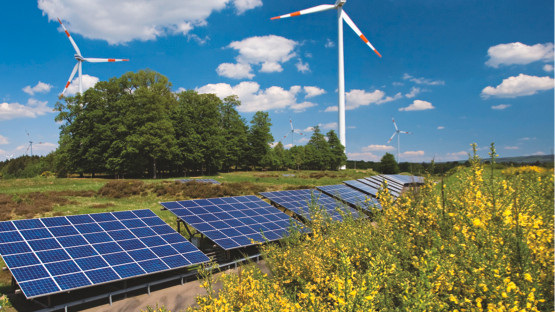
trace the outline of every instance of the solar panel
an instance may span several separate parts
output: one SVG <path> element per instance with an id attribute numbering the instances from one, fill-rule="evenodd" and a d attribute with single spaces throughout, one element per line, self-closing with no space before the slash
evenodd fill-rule
<path id="1" fill-rule="evenodd" d="M 180 179 L 175 181 L 185 183 L 190 182 L 206 183 L 213 184 L 221 184 L 221 183 L 213 179 Z"/>
<path id="2" fill-rule="evenodd" d="M 360 179 L 357 180 L 363 183 L 365 183 L 375 188 L 380 189 L 383 187 L 383 183 L 384 179 L 381 177 L 375 176 L 374 176 L 366 178 Z M 393 196 L 398 197 L 400 194 L 402 190 L 402 186 L 400 186 L 396 183 L 388 182 L 387 186 L 389 191 Z"/>
<path id="3" fill-rule="evenodd" d="M 336 185 L 318 186 L 317 189 L 328 195 L 345 202 L 353 206 L 368 210 L 372 207 L 376 206 L 381 207 L 379 203 L 376 199 L 361 192 L 355 189 L 345 185 L 340 184 Z"/>
<path id="4" fill-rule="evenodd" d="M 343 181 L 343 183 L 362 192 L 372 196 L 376 197 L 378 192 L 378 188 L 374 187 L 371 186 L 365 183 L 363 183 L 357 180 L 350 180 L 348 181 Z"/>
<path id="5" fill-rule="evenodd" d="M 0 222 L 0 254 L 25 296 L 29 299 L 143 275 L 185 267 L 210 261 L 207 257 L 182 236 L 177 233 L 150 210 L 139 210 L 48 218 L 8 221 Z"/>
<path id="6" fill-rule="evenodd" d="M 302 189 L 300 190 L 279 191 L 273 192 L 264 192 L 260 194 L 276 204 L 280 205 L 302 217 L 311 220 L 311 215 L 310 210 L 312 202 L 326 212 L 331 218 L 331 219 L 340 221 L 344 219 L 342 214 L 350 214 L 355 218 L 362 217 L 357 211 L 350 207 L 341 205 L 337 200 L 317 190 L 311 189 Z"/>
<path id="7" fill-rule="evenodd" d="M 400 184 L 404 185 L 411 184 L 424 184 L 425 181 L 423 177 L 417 176 L 408 175 L 390 174 L 382 174 L 381 176 L 385 178 L 389 181 L 393 181 Z"/>
<path id="8" fill-rule="evenodd" d="M 254 245 L 259 242 L 279 240 L 288 235 L 288 231 L 292 222 L 300 226 L 301 225 L 284 213 L 256 196 L 238 196 L 234 197 L 213 198 L 192 200 L 160 203 L 162 206 L 169 210 L 182 220 L 210 239 L 219 246 L 227 250 Z"/>

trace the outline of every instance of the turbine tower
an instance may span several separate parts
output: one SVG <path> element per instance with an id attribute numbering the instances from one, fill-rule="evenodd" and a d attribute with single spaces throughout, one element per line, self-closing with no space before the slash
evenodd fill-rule
<path id="1" fill-rule="evenodd" d="M 397 148 L 397 161 L 399 164 L 400 150 L 400 134 L 412 134 L 412 132 L 403 131 L 399 130 L 394 119 L 392 118 L 393 123 L 395 128 L 395 131 L 387 143 L 390 143 L 395 136 L 396 134 L 397 136 L 398 145 Z"/>
<path id="2" fill-rule="evenodd" d="M 342 145 L 346 148 L 345 104 L 345 93 L 344 70 L 343 36 L 343 21 L 345 21 L 362 40 L 381 58 L 381 55 L 373 46 L 354 23 L 343 9 L 343 6 L 346 2 L 346 0 L 337 0 L 334 5 L 326 4 L 320 5 L 299 11 L 271 18 L 273 19 L 277 19 L 290 17 L 336 9 L 338 13 L 337 23 L 338 27 L 338 106 L 339 130 L 339 138 Z M 347 167 L 342 165 L 341 169 L 345 169 Z"/>
<path id="3" fill-rule="evenodd" d="M 87 58 L 83 57 L 78 47 L 72 37 L 59 18 L 58 17 L 58 22 L 59 22 L 72 45 L 76 53 L 74 56 L 77 61 L 77 63 L 74 67 L 69 78 L 69 79 L 60 95 L 60 99 L 63 97 L 71 82 L 77 70 L 79 71 L 79 93 L 83 93 L 82 80 L 82 62 L 98 63 L 105 62 L 112 62 L 129 61 L 129 59 L 100 58 Z"/>

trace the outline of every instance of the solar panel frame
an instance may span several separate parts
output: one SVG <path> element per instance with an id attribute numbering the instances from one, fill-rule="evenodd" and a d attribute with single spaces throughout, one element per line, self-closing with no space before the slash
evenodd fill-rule
<path id="1" fill-rule="evenodd" d="M 343 184 L 338 184 L 335 185 L 318 186 L 317 189 L 325 194 L 347 203 L 354 207 L 358 207 L 361 209 L 369 211 L 373 207 L 382 207 L 379 203 L 375 198 L 355 189 Z"/>
<path id="2" fill-rule="evenodd" d="M 355 219 L 362 216 L 354 209 L 315 189 L 301 189 L 299 190 L 278 191 L 272 192 L 266 192 L 258 193 L 268 199 L 275 204 L 279 205 L 291 211 L 304 219 L 311 220 L 310 211 L 310 203 L 313 203 L 323 209 L 330 216 L 332 220 L 340 221 L 343 220 L 342 213 L 350 213 Z"/>
<path id="3" fill-rule="evenodd" d="M 0 222 L 0 237 L 6 237 L 0 244 L 0 253 L 23 293 L 29 299 L 100 285 L 118 280 L 122 280 L 186 267 L 210 261 L 209 258 L 183 237 L 172 229 L 173 233 L 181 238 L 172 237 L 171 241 L 164 239 L 171 234 L 158 234 L 152 230 L 153 235 L 142 238 L 149 240 L 159 238 L 158 247 L 166 247 L 164 253 L 159 255 L 153 252 L 150 246 L 145 246 L 134 233 L 139 227 L 128 228 L 124 225 L 132 220 L 142 221 L 143 228 L 149 228 L 148 222 L 166 224 L 149 209 L 140 210 L 49 218 L 32 219 Z M 103 226 L 109 223 L 120 224 L 125 228 L 110 226 L 105 231 Z M 38 232 L 34 235 L 27 234 L 18 234 L 30 229 Z M 171 247 L 174 241 L 179 241 L 180 251 Z M 137 266 L 122 269 L 116 266 L 134 264 Z M 141 224 L 133 221 L 133 225 Z M 142 245 L 142 249 L 135 248 Z M 129 238 L 131 233 L 134 238 Z M 88 224 L 96 226 L 84 226 Z"/>
<path id="4" fill-rule="evenodd" d="M 201 199 L 160 203 L 164 208 L 169 210 L 181 220 L 210 239 L 224 250 L 228 250 L 255 245 L 259 242 L 279 240 L 284 237 L 292 223 L 302 228 L 302 225 L 281 211 L 256 196 L 251 195 L 245 196 Z"/>
<path id="5" fill-rule="evenodd" d="M 177 179 L 179 180 L 175 180 L 175 181 L 183 183 L 192 182 L 204 183 L 215 184 L 219 185 L 222 184 L 218 181 L 214 179 Z"/>

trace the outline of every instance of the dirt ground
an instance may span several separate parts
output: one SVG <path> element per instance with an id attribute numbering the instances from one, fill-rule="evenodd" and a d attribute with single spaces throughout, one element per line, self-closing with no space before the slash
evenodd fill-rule
<path id="1" fill-rule="evenodd" d="M 107 303 L 103 305 L 97 305 L 81 311 L 88 312 L 94 312 L 139 311 L 144 310 L 148 306 L 155 307 L 157 303 L 159 307 L 164 306 L 172 312 L 183 311 L 189 307 L 196 305 L 196 297 L 202 295 L 206 294 L 205 288 L 200 287 L 201 281 L 197 280 L 182 284 L 156 290 L 151 290 L 150 296 L 146 293 L 130 296 L 127 299 L 115 300 L 111 306 Z M 257 264 L 264 273 L 270 273 L 263 260 L 257 263 Z M 238 269 L 233 269 L 223 272 L 228 273 L 236 272 Z M 217 283 L 214 288 L 217 289 L 221 288 L 221 283 Z M 217 276 L 224 273 L 218 273 Z"/>

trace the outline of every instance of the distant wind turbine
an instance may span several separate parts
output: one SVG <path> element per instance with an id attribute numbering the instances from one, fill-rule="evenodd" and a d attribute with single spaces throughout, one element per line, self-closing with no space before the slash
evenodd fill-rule
<path id="1" fill-rule="evenodd" d="M 395 128 L 395 131 L 387 143 L 390 143 L 395 136 L 396 134 L 397 136 L 398 145 L 397 148 L 397 162 L 401 161 L 400 160 L 400 134 L 412 134 L 412 132 L 403 131 L 399 130 L 394 119 L 392 118 L 393 123 Z"/>
<path id="2" fill-rule="evenodd" d="M 343 21 L 345 21 L 362 40 L 381 58 L 381 55 L 362 33 L 343 9 L 343 6 L 346 2 L 346 0 L 337 0 L 334 5 L 326 4 L 317 6 L 303 10 L 271 18 L 273 19 L 277 19 L 290 17 L 319 12 L 334 9 L 336 9 L 338 13 L 337 23 L 338 27 L 338 97 L 339 138 L 342 145 L 346 148 L 345 104 L 344 64 L 343 41 Z M 341 169 L 345 169 L 346 167 L 342 165 Z"/>
<path id="3" fill-rule="evenodd" d="M 9 154 L 11 155 L 5 155 L 5 157 L 8 161 L 14 158 L 14 154 Z"/>
<path id="4" fill-rule="evenodd" d="M 292 146 L 294 146 L 294 133 L 296 133 L 302 136 L 304 134 L 298 130 L 294 129 L 291 118 L 289 121 L 290 123 L 291 130 L 287 132 L 287 133 L 280 141 L 280 142 L 286 139 L 287 137 L 287 136 L 291 135 Z"/>
<path id="5" fill-rule="evenodd" d="M 98 63 L 105 62 L 112 62 L 129 61 L 129 59 L 100 58 L 86 58 L 82 56 L 80 51 L 78 47 L 72 37 L 59 18 L 58 19 L 59 23 L 63 28 L 76 53 L 74 56 L 77 61 L 77 63 L 74 67 L 69 78 L 69 79 L 60 95 L 60 99 L 63 97 L 71 82 L 78 69 L 79 73 L 79 93 L 83 93 L 82 80 L 82 62 Z"/>
<path id="6" fill-rule="evenodd" d="M 29 145 L 27 147 L 25 154 L 30 151 L 30 156 L 33 156 L 33 143 L 34 143 L 30 136 L 29 132 L 26 129 L 26 133 L 28 137 L 29 141 L 28 140 Z M 39 142 L 36 144 L 42 144 L 45 142 Z"/>

